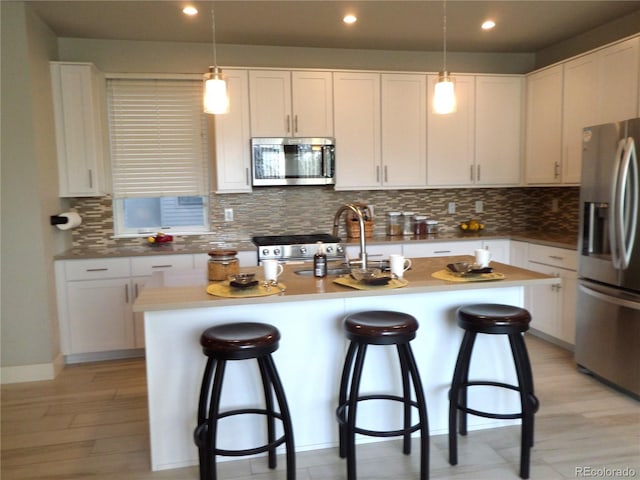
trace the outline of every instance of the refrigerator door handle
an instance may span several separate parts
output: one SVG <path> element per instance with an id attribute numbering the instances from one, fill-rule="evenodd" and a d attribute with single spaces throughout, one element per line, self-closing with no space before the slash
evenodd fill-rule
<path id="1" fill-rule="evenodd" d="M 618 217 L 618 232 L 620 248 L 620 268 L 624 269 L 628 268 L 631 258 L 631 254 L 634 246 L 638 212 L 638 171 L 637 156 L 633 137 L 627 137 L 625 147 L 621 163 L 619 186 L 619 194 L 617 199 Z M 624 203 L 627 197 L 627 189 L 629 189 L 629 204 Z"/>
<path id="2" fill-rule="evenodd" d="M 615 165 L 612 179 L 611 198 L 609 212 L 609 237 L 611 252 L 611 258 L 613 266 L 617 271 L 621 268 L 620 247 L 621 236 L 618 232 L 622 231 L 622 225 L 618 226 L 619 212 L 621 205 L 618 201 L 620 194 L 620 173 L 622 161 L 622 156 L 626 146 L 626 139 L 620 139 L 618 143 L 615 155 Z"/>
<path id="3" fill-rule="evenodd" d="M 636 302 L 608 294 L 592 288 L 588 287 L 583 284 L 579 284 L 579 290 L 588 295 L 608 303 L 623 307 L 628 308 L 635 310 L 640 310 L 640 302 Z"/>

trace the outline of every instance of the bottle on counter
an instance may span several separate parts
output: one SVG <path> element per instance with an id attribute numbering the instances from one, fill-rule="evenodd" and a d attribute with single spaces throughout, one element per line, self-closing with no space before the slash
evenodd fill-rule
<path id="1" fill-rule="evenodd" d="M 403 228 L 402 235 L 409 236 L 414 235 L 415 223 L 414 214 L 416 213 L 407 211 L 402 213 L 403 221 Z"/>
<path id="2" fill-rule="evenodd" d="M 317 242 L 317 250 L 314 256 L 314 276 L 320 278 L 326 277 L 327 273 L 327 258 L 326 254 L 324 250 L 324 246 L 322 242 Z"/>
<path id="3" fill-rule="evenodd" d="M 402 231 L 403 227 L 401 221 L 401 216 L 400 212 L 388 212 L 387 229 L 387 235 L 392 236 L 397 236 L 402 235 Z"/>

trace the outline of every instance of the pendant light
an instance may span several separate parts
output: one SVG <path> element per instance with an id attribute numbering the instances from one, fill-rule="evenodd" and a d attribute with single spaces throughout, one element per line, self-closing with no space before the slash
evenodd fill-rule
<path id="1" fill-rule="evenodd" d="M 209 67 L 209 71 L 204 76 L 204 112 L 210 114 L 224 114 L 229 112 L 229 100 L 226 81 L 217 65 L 216 45 L 215 34 L 215 23 L 214 10 L 212 6 L 211 11 L 212 28 L 213 46 L 213 61 L 214 65 Z"/>
<path id="2" fill-rule="evenodd" d="M 435 86 L 433 102 L 433 111 L 437 114 L 446 114 L 455 112 L 456 108 L 456 102 L 454 86 L 454 81 L 447 69 L 446 61 L 447 57 L 446 50 L 446 0 L 443 0 L 443 70 L 438 75 L 438 80 Z"/>

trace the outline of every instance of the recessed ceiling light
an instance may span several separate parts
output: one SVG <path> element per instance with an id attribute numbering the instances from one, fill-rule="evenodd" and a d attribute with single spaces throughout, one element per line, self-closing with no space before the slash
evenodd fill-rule
<path id="1" fill-rule="evenodd" d="M 182 9 L 183 13 L 190 16 L 196 15 L 198 12 L 198 10 L 193 6 L 187 6 Z"/>
<path id="2" fill-rule="evenodd" d="M 496 25 L 494 21 L 492 20 L 486 20 L 486 21 L 482 23 L 481 28 L 484 30 L 489 30 L 495 27 Z"/>
<path id="3" fill-rule="evenodd" d="M 348 24 L 352 24 L 356 22 L 357 21 L 357 17 L 355 15 L 349 14 L 343 18 L 343 22 Z"/>

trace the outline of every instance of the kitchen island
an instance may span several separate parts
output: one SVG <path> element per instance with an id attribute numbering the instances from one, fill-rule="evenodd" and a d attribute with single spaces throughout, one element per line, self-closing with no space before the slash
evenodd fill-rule
<path id="1" fill-rule="evenodd" d="M 336 277 L 321 279 L 295 274 L 302 265 L 286 265 L 280 280 L 287 290 L 267 296 L 230 298 L 207 295 L 206 271 L 176 272 L 157 272 L 147 284 L 134 305 L 134 312 L 144 312 L 146 359 L 152 470 L 161 470 L 197 464 L 197 450 L 192 441 L 201 379 L 206 359 L 199 345 L 200 333 L 212 325 L 237 321 L 260 321 L 272 324 L 281 331 L 282 339 L 274 358 L 286 391 L 293 421 L 296 449 L 301 451 L 337 446 L 337 426 L 334 414 L 342 365 L 347 345 L 341 326 L 343 317 L 352 312 L 375 309 L 396 310 L 414 315 L 420 323 L 417 337 L 412 344 L 427 397 L 431 435 L 447 433 L 448 390 L 462 334 L 455 321 L 455 309 L 463 304 L 492 302 L 523 305 L 523 286 L 558 283 L 558 279 L 496 262 L 491 263 L 495 271 L 504 274 L 504 280 L 455 282 L 436 279 L 431 275 L 455 261 L 471 261 L 470 257 L 413 258 L 413 268 L 404 274 L 408 284 L 400 289 L 382 287 L 360 290 L 333 283 Z M 514 383 L 515 375 L 507 340 L 501 336 L 484 336 L 478 339 L 470 376 Z M 249 407 L 262 404 L 261 389 L 255 361 L 228 364 L 221 406 L 222 411 L 231 405 Z M 377 346 L 368 350 L 361 392 L 397 392 L 401 385 L 395 350 Z M 265 431 L 262 419 L 249 417 L 222 420 L 219 432 L 220 448 L 246 448 L 264 443 Z M 398 406 L 369 402 L 359 408 L 359 425 L 373 429 L 397 428 L 401 417 Z M 497 392 L 480 388 L 470 394 L 470 406 L 491 411 L 512 412 L 519 409 L 518 396 L 509 391 Z M 469 417 L 469 429 L 492 428 L 514 422 Z M 261 277 L 260 268 L 242 269 L 255 272 Z"/>

